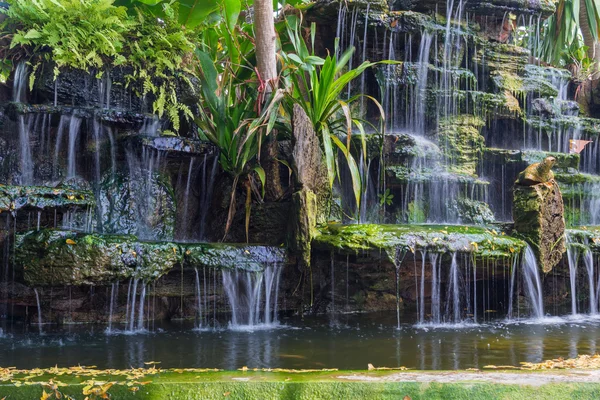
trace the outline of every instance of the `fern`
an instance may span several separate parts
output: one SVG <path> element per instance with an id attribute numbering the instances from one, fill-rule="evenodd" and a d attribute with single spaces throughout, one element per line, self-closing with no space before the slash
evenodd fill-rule
<path id="1" fill-rule="evenodd" d="M 166 113 L 176 131 L 180 126 L 180 115 L 191 119 L 191 112 L 188 107 L 179 103 L 176 92 L 178 72 L 195 73 L 183 61 L 196 47 L 192 41 L 193 30 L 182 30 L 178 22 L 178 11 L 167 3 L 163 4 L 163 15 L 160 21 L 146 9 L 130 8 L 115 6 L 113 0 L 9 0 L 10 6 L 6 13 L 8 17 L 3 24 L 3 29 L 13 33 L 10 47 L 13 52 L 26 52 L 35 54 L 38 60 L 31 60 L 37 66 L 42 60 L 55 62 L 55 79 L 63 68 L 73 68 L 90 72 L 96 69 L 98 77 L 102 75 L 102 71 L 119 66 L 128 67 L 132 72 L 125 77 L 126 85 L 141 97 L 151 94 L 154 99 L 153 110 L 161 117 Z M 15 55 L 5 52 L 4 59 L 9 61 Z M 182 73 L 185 84 L 191 85 L 191 81 Z M 34 83 L 35 74 L 31 74 L 30 86 Z"/>

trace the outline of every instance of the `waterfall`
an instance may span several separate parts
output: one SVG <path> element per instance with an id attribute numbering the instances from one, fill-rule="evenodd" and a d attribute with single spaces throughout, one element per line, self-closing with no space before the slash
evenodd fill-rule
<path id="1" fill-rule="evenodd" d="M 420 295 L 419 310 L 419 323 L 421 324 L 425 323 L 425 304 L 424 300 L 425 296 L 425 272 L 426 254 L 426 250 L 422 250 L 421 253 L 422 262 L 421 269 Z"/>
<path id="2" fill-rule="evenodd" d="M 160 121 L 158 117 L 153 115 L 153 116 L 144 118 L 144 121 L 139 131 L 139 134 L 154 137 L 159 136 L 158 132 L 160 127 Z"/>
<path id="3" fill-rule="evenodd" d="M 183 217 L 183 228 L 182 226 L 183 233 L 183 237 L 187 239 L 188 238 L 189 220 L 189 197 L 192 178 L 194 160 L 193 156 L 190 160 L 188 171 L 186 186 L 184 194 Z"/>
<path id="4" fill-rule="evenodd" d="M 199 234 L 199 240 L 206 240 L 206 222 L 211 210 L 211 206 L 215 179 L 218 168 L 218 157 L 212 157 L 212 163 L 208 163 L 207 155 L 205 155 L 202 170 L 202 187 L 203 189 L 200 195 L 199 204 L 200 211 L 199 212 L 200 217 Z M 207 175 L 208 170 L 207 170 L 210 165 L 210 171 Z"/>
<path id="5" fill-rule="evenodd" d="M 429 63 L 431 44 L 432 44 L 433 34 L 429 32 L 425 31 L 422 35 L 419 51 L 419 58 L 417 66 L 418 70 L 417 75 L 417 79 L 414 90 L 415 92 L 413 96 L 410 108 L 411 110 L 411 120 L 409 124 L 409 129 L 417 135 L 424 135 L 425 133 L 426 110 L 427 102 L 427 89 L 430 61 Z"/>
<path id="6" fill-rule="evenodd" d="M 590 314 L 595 315 L 598 313 L 598 303 L 597 294 L 595 286 L 596 281 L 594 277 L 594 261 L 592 252 L 589 246 L 585 251 L 583 257 L 584 264 L 588 275 L 589 303 L 590 301 Z"/>
<path id="7" fill-rule="evenodd" d="M 15 71 L 13 85 L 13 96 L 12 100 L 15 102 L 19 102 L 23 103 L 27 101 L 26 95 L 28 76 L 28 71 L 26 63 L 22 61 L 17 64 Z"/>
<path id="8" fill-rule="evenodd" d="M 441 261 L 441 254 L 437 253 L 431 253 L 430 258 L 432 274 L 431 293 L 431 309 L 432 321 L 434 324 L 438 324 L 441 322 L 440 311 L 440 291 L 441 289 L 439 275 L 440 275 Z"/>
<path id="9" fill-rule="evenodd" d="M 577 267 L 579 260 L 579 250 L 577 246 L 573 240 L 572 235 L 568 234 L 566 235 L 567 247 L 567 257 L 568 261 L 570 282 L 571 296 L 571 304 L 572 314 L 575 315 L 577 314 L 577 292 L 576 283 Z"/>
<path id="10" fill-rule="evenodd" d="M 510 280 L 509 297 L 509 305 L 507 315 L 509 320 L 513 318 L 513 303 L 515 283 L 517 267 L 517 263 L 520 257 L 516 256 L 515 255 L 511 268 Z M 476 311 L 476 306 L 475 309 Z"/>
<path id="11" fill-rule="evenodd" d="M 69 126 L 68 137 L 68 159 L 67 178 L 71 179 L 76 177 L 76 159 L 77 155 L 76 149 L 76 145 L 79 132 L 82 121 L 81 118 L 76 117 L 72 116 L 70 120 Z"/>
<path id="12" fill-rule="evenodd" d="M 19 129 L 20 155 L 21 183 L 23 185 L 33 185 L 34 181 L 34 166 L 30 140 L 30 133 L 32 128 L 31 123 L 32 119 L 31 116 L 27 116 L 27 122 L 25 116 L 19 115 L 18 119 Z"/>
<path id="13" fill-rule="evenodd" d="M 143 331 L 144 329 L 144 312 L 146 293 L 147 286 L 143 281 L 142 283 L 142 289 L 140 297 L 139 308 L 137 326 L 137 331 Z"/>
<path id="14" fill-rule="evenodd" d="M 196 317 L 197 321 L 196 324 L 196 328 L 198 329 L 202 328 L 203 324 L 203 305 L 201 295 L 201 290 L 199 274 L 197 268 L 195 268 L 195 287 Z"/>
<path id="15" fill-rule="evenodd" d="M 70 118 L 69 116 L 65 115 L 61 115 L 58 127 L 56 131 L 56 138 L 54 155 L 53 164 L 53 175 L 55 179 L 59 177 L 60 171 L 60 157 L 59 159 L 61 145 L 62 143 L 62 138 L 65 127 Z"/>
<path id="16" fill-rule="evenodd" d="M 263 272 L 251 272 L 236 270 L 222 270 L 222 276 L 224 289 L 232 311 L 231 321 L 229 325 L 231 329 L 250 329 L 264 327 L 271 327 L 278 323 L 277 313 L 279 284 L 279 278 L 282 268 L 276 265 L 268 265 Z"/>
<path id="17" fill-rule="evenodd" d="M 457 260 L 457 254 L 455 251 L 452 255 L 452 259 L 449 277 L 448 282 L 449 282 L 447 291 L 446 310 L 446 316 L 450 317 L 450 304 L 452 304 L 452 318 L 454 323 L 457 323 L 461 321 L 461 303 L 460 299 L 459 276 L 459 266 Z"/>
<path id="18" fill-rule="evenodd" d="M 160 213 L 156 190 L 158 184 L 157 175 L 161 169 L 162 165 L 162 153 L 144 146 L 142 150 L 141 158 L 138 158 L 132 150 L 126 148 L 126 156 L 129 169 L 130 181 L 131 189 L 136 199 L 137 227 L 137 234 L 140 239 L 149 240 L 156 240 L 156 234 L 153 230 L 151 221 L 154 216 Z"/>
<path id="19" fill-rule="evenodd" d="M 539 271 L 535 255 L 529 244 L 527 246 L 521 262 L 521 267 L 524 280 L 526 293 L 531 308 L 535 317 L 540 318 L 544 318 L 543 291 Z"/>
<path id="20" fill-rule="evenodd" d="M 116 308 L 116 303 L 118 295 L 119 284 L 118 281 L 116 283 L 112 283 L 111 285 L 110 304 L 109 308 L 108 327 L 106 331 L 108 333 L 112 332 L 112 327 L 113 313 Z"/>
<path id="21" fill-rule="evenodd" d="M 130 313 L 128 323 L 128 330 L 133 332 L 135 329 L 135 311 L 137 292 L 137 288 L 139 280 L 140 279 L 136 278 L 133 281 L 133 285 L 132 289 L 131 294 Z"/>
<path id="22" fill-rule="evenodd" d="M 592 315 L 598 315 L 598 306 L 600 286 L 600 276 L 596 277 L 596 268 L 592 250 L 587 238 L 579 239 L 571 234 L 567 234 L 567 257 L 569 266 L 572 307 L 572 314 L 577 314 L 577 290 L 576 279 L 578 267 L 582 259 L 588 278 L 589 304 L 588 312 Z"/>
<path id="23" fill-rule="evenodd" d="M 42 322 L 42 315 L 41 304 L 39 294 L 36 288 L 33 289 L 35 294 L 37 306 L 37 311 L 38 323 L 39 333 L 41 334 L 43 333 Z"/>

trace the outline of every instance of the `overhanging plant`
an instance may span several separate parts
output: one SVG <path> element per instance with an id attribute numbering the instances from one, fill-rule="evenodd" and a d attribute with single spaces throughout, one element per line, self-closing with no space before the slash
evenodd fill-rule
<path id="1" fill-rule="evenodd" d="M 287 34 L 291 47 L 291 51 L 282 51 L 281 56 L 284 66 L 282 74 L 286 82 L 286 111 L 291 115 L 294 104 L 298 104 L 306 113 L 313 125 L 315 132 L 319 137 L 324 152 L 330 186 L 339 174 L 336 158 L 336 148 L 343 154 L 347 162 L 352 180 L 353 192 L 358 210 L 360 205 L 363 186 L 361 174 L 351 148 L 352 135 L 355 130 L 360 134 L 360 152 L 366 158 L 366 127 L 382 133 L 384 124 L 384 112 L 378 101 L 372 97 L 364 94 L 357 94 L 346 100 L 342 100 L 342 94 L 349 84 L 369 68 L 377 64 L 366 61 L 357 67 L 349 70 L 348 64 L 354 52 L 354 47 L 349 48 L 338 58 L 329 54 L 324 58 L 315 55 L 314 46 L 316 28 L 314 22 L 310 28 L 311 47 L 310 51 L 305 40 L 300 35 L 301 29 L 301 19 L 295 16 L 288 16 L 285 21 Z M 366 98 L 378 107 L 380 128 L 353 113 L 352 104 Z M 338 42 L 336 39 L 336 54 Z"/>

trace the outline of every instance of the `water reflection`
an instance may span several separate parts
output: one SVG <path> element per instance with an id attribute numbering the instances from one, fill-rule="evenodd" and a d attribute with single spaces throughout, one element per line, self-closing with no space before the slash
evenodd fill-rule
<path id="1" fill-rule="evenodd" d="M 230 331 L 226 329 L 194 331 L 194 323 L 157 323 L 155 331 L 142 334 L 105 334 L 103 328 L 98 326 L 72 325 L 61 329 L 47 325 L 42 336 L 15 323 L 14 328 L 2 326 L 3 334 L 0 338 L 0 366 L 15 366 L 21 368 L 82 365 L 95 365 L 101 368 L 115 368 L 140 367 L 149 361 L 160 361 L 162 367 L 193 367 L 235 369 L 245 366 L 252 368 L 320 368 L 365 369 L 368 365 L 422 369 L 453 369 L 480 368 L 486 365 L 517 365 L 521 362 L 539 362 L 546 359 L 595 353 L 600 332 L 600 322 L 596 319 L 558 320 L 546 321 L 542 324 L 524 323 L 496 323 L 469 327 L 433 329 L 403 325 L 398 331 L 392 314 L 338 315 L 338 324 L 330 325 L 327 318 L 283 319 L 283 328 L 250 332 Z"/>

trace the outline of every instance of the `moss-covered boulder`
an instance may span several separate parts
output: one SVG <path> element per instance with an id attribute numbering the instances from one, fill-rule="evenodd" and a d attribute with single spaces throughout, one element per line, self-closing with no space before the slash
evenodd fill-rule
<path id="1" fill-rule="evenodd" d="M 132 277 L 140 278 L 149 281 L 157 279 L 179 263 L 184 253 L 177 244 L 165 242 L 160 243 L 140 242 L 136 237 L 127 235 L 112 235 L 82 234 L 68 231 L 52 230 L 41 230 L 18 236 L 15 254 L 15 265 L 22 269 L 25 281 L 31 286 L 42 286 L 57 285 L 74 286 L 104 284 Z"/>
<path id="2" fill-rule="evenodd" d="M 493 16 L 500 18 L 506 18 L 506 13 L 512 13 L 518 15 L 531 15 L 547 17 L 553 14 L 556 9 L 554 0 L 485 0 L 483 1 L 471 1 L 467 2 L 467 10 L 472 13 L 488 17 Z"/>
<path id="3" fill-rule="evenodd" d="M 441 121 L 439 129 L 439 140 L 440 146 L 444 154 L 448 161 L 450 171 L 467 175 L 475 176 L 477 167 L 484 147 L 484 139 L 479 132 L 486 122 L 480 118 L 468 115 L 460 115 L 455 117 L 446 119 Z"/>
<path id="4" fill-rule="evenodd" d="M 560 262 L 566 249 L 564 234 L 565 230 L 564 205 L 560 189 L 555 180 L 549 182 L 528 186 L 515 184 L 514 189 L 513 218 L 515 223 L 514 229 L 525 238 L 532 246 L 543 272 L 548 273 Z"/>
<path id="5" fill-rule="evenodd" d="M 145 176 L 132 179 L 128 175 L 118 174 L 107 174 L 101 184 L 99 203 L 101 216 L 101 229 L 103 233 L 135 235 L 148 240 L 169 240 L 173 238 L 176 214 L 176 203 L 173 189 L 168 179 L 154 172 L 150 177 Z"/>
<path id="6" fill-rule="evenodd" d="M 398 251 L 405 251 L 426 250 L 440 253 L 451 252 L 471 253 L 476 257 L 487 257 L 508 258 L 524 249 L 526 243 L 519 239 L 505 235 L 500 229 L 488 229 L 469 226 L 399 225 L 330 225 L 321 230 L 321 234 L 313 240 L 313 248 L 320 250 L 331 251 L 344 254 L 356 254 L 360 252 L 371 251 L 383 252 L 394 263 Z"/>
<path id="7" fill-rule="evenodd" d="M 142 279 L 147 282 L 153 281 L 170 272 L 176 266 L 187 268 L 203 267 L 219 269 L 240 269 L 250 271 L 260 271 L 270 264 L 279 264 L 287 262 L 287 254 L 284 248 L 261 246 L 211 243 L 185 244 L 169 242 L 145 242 L 132 235 L 113 235 L 87 234 L 57 230 L 41 230 L 17 236 L 15 256 L 15 265 L 22 270 L 26 283 L 31 286 L 66 286 L 103 285 L 133 277 Z"/>
<path id="8" fill-rule="evenodd" d="M 448 207 L 453 208 L 460 219 L 462 223 L 480 225 L 489 225 L 494 223 L 495 219 L 494 215 L 487 203 L 466 198 L 459 198 L 448 201 Z"/>
<path id="9" fill-rule="evenodd" d="M 287 262 L 287 251 L 282 247 L 261 246 L 240 244 L 204 243 L 197 244 L 181 244 L 184 254 L 184 267 L 206 267 L 220 269 L 239 269 L 249 271 L 261 271 L 269 264 L 279 264 Z"/>
<path id="10" fill-rule="evenodd" d="M 0 185 L 0 212 L 5 211 L 17 211 L 22 209 L 29 210 L 40 210 L 84 208 L 93 207 L 95 204 L 94 194 L 88 190 L 78 190 L 67 188 L 56 187 L 28 186 L 16 186 Z"/>

